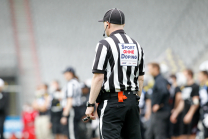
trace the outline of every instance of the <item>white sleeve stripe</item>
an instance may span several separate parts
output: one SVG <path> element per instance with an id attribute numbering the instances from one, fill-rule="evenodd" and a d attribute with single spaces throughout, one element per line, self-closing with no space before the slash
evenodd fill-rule
<path id="1" fill-rule="evenodd" d="M 72 97 L 73 95 L 73 85 L 70 83 L 68 83 L 67 90 L 67 97 Z"/>
<path id="2" fill-rule="evenodd" d="M 106 46 L 103 45 L 101 52 L 101 53 L 98 64 L 97 69 L 99 70 L 103 70 L 103 66 L 106 59 L 107 54 L 107 50 Z"/>
<path id="3" fill-rule="evenodd" d="M 92 70 L 95 63 L 96 55 L 95 55 L 92 67 Z M 99 42 L 96 46 L 95 51 L 96 54 L 99 44 Z"/>

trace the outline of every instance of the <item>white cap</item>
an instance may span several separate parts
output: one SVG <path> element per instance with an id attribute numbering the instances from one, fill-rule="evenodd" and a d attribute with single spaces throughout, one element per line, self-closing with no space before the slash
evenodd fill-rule
<path id="1" fill-rule="evenodd" d="M 3 87 L 4 86 L 4 82 L 0 77 L 0 87 Z"/>

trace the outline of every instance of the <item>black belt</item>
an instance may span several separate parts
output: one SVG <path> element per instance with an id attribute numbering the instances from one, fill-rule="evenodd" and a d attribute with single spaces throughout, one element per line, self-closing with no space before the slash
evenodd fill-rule
<path id="1" fill-rule="evenodd" d="M 101 92 L 98 97 L 97 102 L 98 104 L 99 102 L 99 101 L 108 99 L 112 97 L 118 97 L 118 92 Z M 123 94 L 126 95 L 131 95 L 129 94 L 136 95 L 137 93 L 137 91 L 123 91 Z"/>
<path id="2" fill-rule="evenodd" d="M 137 91 L 123 91 L 124 96 L 125 95 L 129 94 L 127 95 L 132 94 L 137 94 Z M 118 92 L 107 92 L 105 93 L 109 93 L 111 97 L 118 96 Z"/>

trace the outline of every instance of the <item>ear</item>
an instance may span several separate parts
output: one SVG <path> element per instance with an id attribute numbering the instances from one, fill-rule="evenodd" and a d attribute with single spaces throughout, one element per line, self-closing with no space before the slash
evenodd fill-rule
<path id="1" fill-rule="evenodd" d="M 108 21 L 107 23 L 108 27 L 106 28 L 110 29 L 111 25 Z"/>

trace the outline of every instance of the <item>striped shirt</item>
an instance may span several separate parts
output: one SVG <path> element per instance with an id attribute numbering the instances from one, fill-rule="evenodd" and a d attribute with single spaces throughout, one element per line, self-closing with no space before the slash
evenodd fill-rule
<path id="1" fill-rule="evenodd" d="M 65 88 L 66 98 L 73 98 L 72 103 L 73 106 L 78 106 L 82 105 L 81 96 L 82 92 L 81 90 L 81 86 L 77 79 L 71 79 L 67 84 L 67 86 Z"/>
<path id="2" fill-rule="evenodd" d="M 139 43 L 134 40 L 127 35 L 125 34 L 124 30 L 118 30 L 110 34 L 110 36 L 100 41 L 99 42 L 96 47 L 96 53 L 95 58 L 93 63 L 92 72 L 95 73 L 103 73 L 104 75 L 104 82 L 102 88 L 103 89 L 107 92 L 131 91 L 138 91 L 139 89 L 138 76 L 140 76 L 144 75 L 145 71 L 144 64 L 144 52 L 142 48 L 139 44 Z"/>

